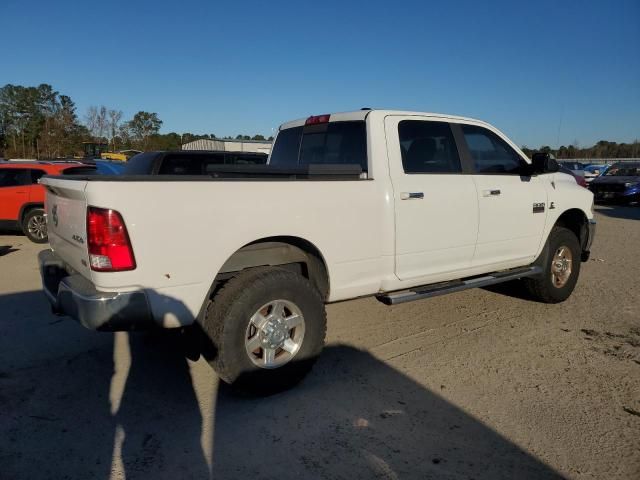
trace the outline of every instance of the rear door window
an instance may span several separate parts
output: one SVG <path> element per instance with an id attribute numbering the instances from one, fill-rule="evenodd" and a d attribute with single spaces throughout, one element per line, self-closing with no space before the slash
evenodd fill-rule
<path id="1" fill-rule="evenodd" d="M 398 129 L 404 172 L 408 174 L 433 173 L 461 173 L 461 164 L 454 138 L 449 123 L 419 120 L 403 120 L 398 124 Z"/>
<path id="2" fill-rule="evenodd" d="M 25 169 L 16 169 L 12 168 L 10 169 L 4 169 L 0 170 L 0 187 L 13 187 L 27 185 L 31 184 L 31 180 L 29 170 Z"/>

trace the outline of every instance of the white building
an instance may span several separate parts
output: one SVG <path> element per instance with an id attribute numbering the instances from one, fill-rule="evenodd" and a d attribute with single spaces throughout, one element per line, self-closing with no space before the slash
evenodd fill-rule
<path id="1" fill-rule="evenodd" d="M 241 152 L 249 152 L 270 154 L 272 145 L 272 141 L 246 140 L 227 140 L 217 139 L 213 140 L 207 139 L 201 139 L 199 140 L 195 140 L 182 145 L 182 150 L 197 150 L 218 151 Z"/>

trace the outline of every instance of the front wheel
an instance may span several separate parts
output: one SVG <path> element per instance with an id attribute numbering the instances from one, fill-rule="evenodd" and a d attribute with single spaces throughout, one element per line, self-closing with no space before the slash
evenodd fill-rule
<path id="1" fill-rule="evenodd" d="M 45 215 L 43 209 L 37 208 L 29 211 L 24 217 L 22 227 L 24 233 L 33 243 L 46 243 L 48 240 L 47 227 Z"/>
<path id="2" fill-rule="evenodd" d="M 539 276 L 523 279 L 526 286 L 530 293 L 536 300 L 546 303 L 558 303 L 567 299 L 574 290 L 579 274 L 581 262 L 581 251 L 578 239 L 572 231 L 563 227 L 553 227 L 545 246 L 547 254 L 543 258 L 542 265 L 543 271 Z"/>
<path id="3" fill-rule="evenodd" d="M 207 305 L 202 327 L 206 343 L 203 354 L 223 381 L 232 384 L 237 391 L 259 395 L 267 395 L 287 389 L 300 381 L 308 372 L 323 348 L 326 329 L 326 315 L 323 301 L 317 289 L 305 278 L 293 272 L 279 268 L 257 268 L 244 271 L 228 281 Z"/>

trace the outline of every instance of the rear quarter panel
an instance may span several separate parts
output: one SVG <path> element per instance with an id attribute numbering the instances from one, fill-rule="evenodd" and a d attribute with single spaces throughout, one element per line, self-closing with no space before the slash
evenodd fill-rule
<path id="1" fill-rule="evenodd" d="M 28 187 L 29 193 L 29 202 L 32 203 L 44 204 L 46 189 L 41 185 L 36 184 Z"/>
<path id="2" fill-rule="evenodd" d="M 218 271 L 227 259 L 241 247 L 256 240 L 276 236 L 292 236 L 304 239 L 315 245 L 322 254 L 330 273 L 330 301 L 377 292 L 381 280 L 382 256 L 393 254 L 393 245 L 386 244 L 383 229 L 383 219 L 389 199 L 380 189 L 385 184 L 372 180 L 352 181 L 271 181 L 107 182 L 89 181 L 85 192 L 88 205 L 114 209 L 120 212 L 127 226 L 137 265 L 134 271 L 111 273 L 91 272 L 92 280 L 99 289 L 113 291 L 141 288 L 149 290 L 157 309 L 162 301 L 175 312 L 188 311 L 194 318 L 199 311 Z M 162 321 L 166 326 L 189 322 L 178 314 L 176 319 L 170 313 Z"/>

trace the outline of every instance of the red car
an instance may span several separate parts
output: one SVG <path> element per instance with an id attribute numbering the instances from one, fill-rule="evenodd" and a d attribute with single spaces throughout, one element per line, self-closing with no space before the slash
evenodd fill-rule
<path id="1" fill-rule="evenodd" d="M 78 163 L 66 162 L 57 163 L 53 162 L 35 162 L 0 162 L 0 227 L 13 229 L 20 228 L 30 240 L 36 243 L 44 243 L 48 241 L 44 209 L 45 188 L 36 182 L 44 175 L 90 174 L 95 172 L 95 167 Z"/>

